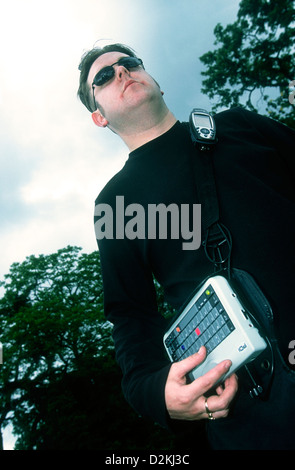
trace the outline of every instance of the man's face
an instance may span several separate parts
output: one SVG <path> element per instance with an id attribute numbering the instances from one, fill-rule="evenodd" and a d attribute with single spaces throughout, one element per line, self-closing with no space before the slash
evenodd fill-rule
<path id="1" fill-rule="evenodd" d="M 151 105 L 156 105 L 157 100 L 163 96 L 158 85 L 154 80 L 141 66 L 134 68 L 129 71 L 124 67 L 120 65 L 114 65 L 115 74 L 113 78 L 101 86 L 94 86 L 94 94 L 96 102 L 99 106 L 99 110 L 95 112 L 102 115 L 108 122 L 112 129 L 121 131 L 122 126 L 126 126 L 127 122 L 131 124 L 132 119 L 139 119 L 139 116 L 144 117 L 144 111 L 148 111 L 147 107 Z M 115 63 L 122 57 L 128 57 L 127 55 L 119 52 L 109 52 L 97 58 L 90 68 L 87 83 L 92 91 L 92 83 L 95 76 L 100 70 Z"/>

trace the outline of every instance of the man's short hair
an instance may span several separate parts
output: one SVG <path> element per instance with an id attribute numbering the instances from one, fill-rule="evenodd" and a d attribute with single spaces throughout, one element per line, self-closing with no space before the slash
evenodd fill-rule
<path id="1" fill-rule="evenodd" d="M 79 88 L 77 94 L 81 101 L 91 113 L 95 111 L 92 94 L 92 90 L 89 86 L 87 82 L 89 72 L 92 65 L 97 58 L 106 53 L 111 52 L 120 52 L 132 57 L 136 57 L 135 51 L 134 51 L 129 47 L 119 43 L 107 45 L 102 48 L 96 47 L 88 51 L 82 56 L 81 61 L 79 66 L 80 74 Z"/>

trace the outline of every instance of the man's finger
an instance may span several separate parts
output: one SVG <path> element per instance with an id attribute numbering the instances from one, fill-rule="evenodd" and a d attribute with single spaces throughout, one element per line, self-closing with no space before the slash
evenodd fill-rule
<path id="1" fill-rule="evenodd" d="M 225 411 L 229 409 L 230 404 L 235 396 L 238 389 L 238 380 L 236 375 L 232 374 L 226 381 L 226 385 L 223 389 L 222 393 L 215 395 L 211 395 L 208 399 L 210 406 L 210 410 L 215 412 L 220 411 Z"/>

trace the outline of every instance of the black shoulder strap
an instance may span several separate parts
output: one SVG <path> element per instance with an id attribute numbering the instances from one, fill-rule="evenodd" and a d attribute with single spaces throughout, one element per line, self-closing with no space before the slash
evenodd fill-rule
<path id="1" fill-rule="evenodd" d="M 198 196 L 201 202 L 203 211 L 202 218 L 203 229 L 206 232 L 210 227 L 219 222 L 219 207 L 214 173 L 213 172 L 212 151 L 200 151 L 195 144 L 196 150 L 193 160 L 194 176 L 197 187 Z"/>
<path id="2" fill-rule="evenodd" d="M 199 146 L 197 142 L 194 138 L 192 131 L 190 133 L 195 150 L 192 157 L 192 163 L 194 178 L 198 199 L 201 203 L 202 223 L 202 243 L 207 257 L 214 265 L 216 270 L 227 270 L 230 277 L 230 260 L 232 245 L 232 240 L 230 232 L 220 221 L 219 205 L 214 172 L 213 161 L 214 147 L 206 148 Z"/>

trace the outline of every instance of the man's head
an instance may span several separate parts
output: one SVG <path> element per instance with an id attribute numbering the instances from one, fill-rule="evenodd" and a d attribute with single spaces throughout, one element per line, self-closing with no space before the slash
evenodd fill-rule
<path id="1" fill-rule="evenodd" d="M 97 109 L 97 105 L 93 101 L 93 92 L 92 87 L 89 87 L 88 78 L 89 72 L 92 66 L 96 59 L 104 54 L 111 52 L 118 52 L 126 55 L 132 57 L 136 57 L 135 52 L 130 48 L 122 44 L 110 44 L 112 45 L 107 45 L 103 48 L 97 47 L 94 48 L 83 55 L 79 66 L 80 74 L 80 79 L 78 92 L 78 96 L 87 109 L 92 113 Z"/>
<path id="2" fill-rule="evenodd" d="M 84 55 L 79 68 L 81 72 L 78 95 L 82 102 L 92 114 L 92 118 L 95 124 L 100 127 L 107 127 L 121 137 L 130 149 L 141 143 L 149 140 L 169 127 L 175 118 L 171 118 L 170 113 L 163 99 L 163 94 L 158 83 L 145 70 L 142 62 L 131 48 L 121 44 L 114 44 L 99 48 L 95 48 Z"/>

